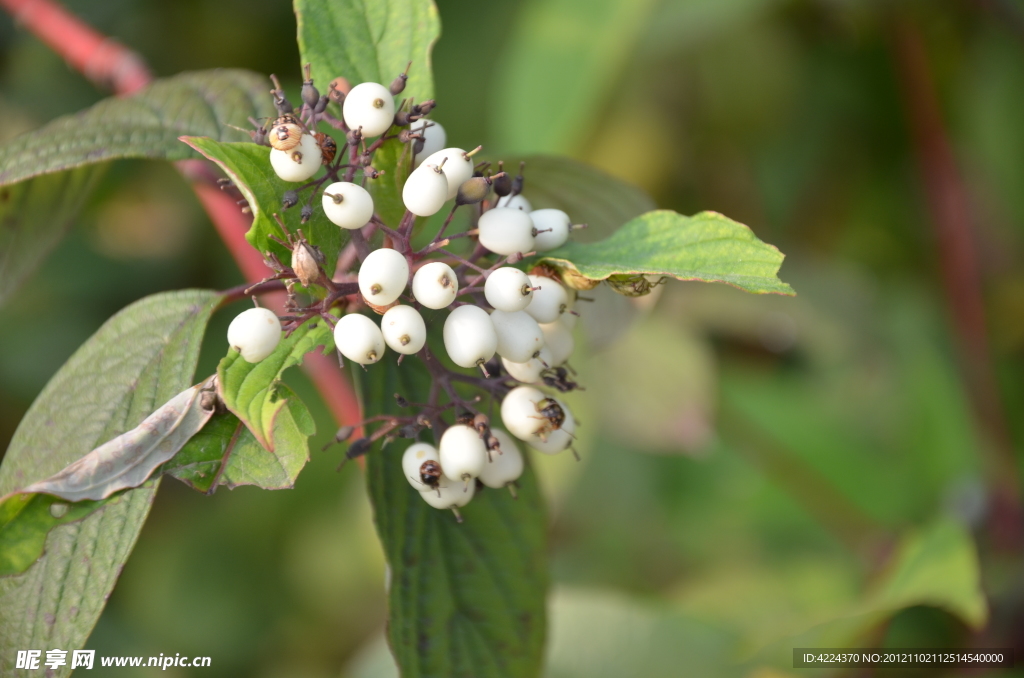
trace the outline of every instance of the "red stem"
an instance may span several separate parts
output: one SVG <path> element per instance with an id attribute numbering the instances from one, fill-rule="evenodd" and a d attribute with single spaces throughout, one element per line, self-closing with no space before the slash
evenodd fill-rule
<path id="1" fill-rule="evenodd" d="M 975 243 L 975 225 L 967 189 L 958 169 L 956 159 L 945 128 L 924 42 L 917 26 L 904 19 L 897 27 L 894 52 L 908 122 L 926 196 L 939 258 L 940 272 L 961 369 L 973 409 L 988 443 L 982 448 L 994 452 L 987 458 L 989 479 L 994 491 L 995 506 L 991 518 L 994 537 L 1005 546 L 1017 545 L 1021 536 L 1021 511 L 1014 451 L 993 367 L 988 339 L 980 268 Z"/>
<path id="2" fill-rule="evenodd" d="M 51 0 L 0 0 L 0 4 L 14 19 L 65 59 L 72 68 L 81 73 L 101 88 L 108 88 L 119 94 L 129 94 L 147 85 L 152 77 L 141 58 L 133 51 L 98 33 Z"/>
<path id="3" fill-rule="evenodd" d="M 0 5 L 21 25 L 65 59 L 69 65 L 102 88 L 108 88 L 120 95 L 132 93 L 149 84 L 153 77 L 139 55 L 97 32 L 52 0 L 0 0 Z M 221 191 L 208 177 L 210 170 L 203 160 L 186 160 L 175 164 L 192 187 L 215 227 L 248 282 L 253 283 L 261 281 L 271 273 L 264 263 L 261 255 L 246 241 L 245 236 L 251 225 L 251 218 L 243 213 L 231 197 Z M 354 424 L 362 420 L 360 408 L 352 387 L 333 361 L 317 354 L 310 354 L 304 362 L 304 369 L 340 424 Z M 266 299 L 267 305 L 280 311 L 285 299 L 284 292 L 274 292 Z"/>

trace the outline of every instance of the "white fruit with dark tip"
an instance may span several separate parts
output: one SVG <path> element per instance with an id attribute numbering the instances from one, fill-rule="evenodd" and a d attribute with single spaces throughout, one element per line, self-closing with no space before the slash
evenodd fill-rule
<path id="1" fill-rule="evenodd" d="M 483 364 L 492 358 L 497 348 L 497 336 L 489 315 L 479 306 L 465 305 L 452 310 L 446 319 L 443 330 L 443 338 L 446 351 L 453 362 L 461 367 L 470 368 Z"/>
<path id="2" fill-rule="evenodd" d="M 340 227 L 350 230 L 360 228 L 368 223 L 373 216 L 374 206 L 371 195 L 361 186 L 348 182 L 335 182 L 325 188 L 322 198 L 322 203 L 325 214 L 331 222 Z"/>
<path id="3" fill-rule="evenodd" d="M 495 206 L 500 207 L 515 209 L 529 213 L 532 211 L 532 205 L 525 197 L 520 194 L 512 196 L 501 197 Z"/>
<path id="4" fill-rule="evenodd" d="M 575 348 L 575 343 L 572 331 L 560 320 L 555 322 L 540 325 L 543 335 L 545 345 L 549 352 L 550 362 L 551 367 L 560 366 L 570 358 Z"/>
<path id="5" fill-rule="evenodd" d="M 403 454 L 402 463 L 402 468 L 408 482 L 416 489 L 422 491 L 432 490 L 421 481 L 420 470 L 424 462 L 431 461 L 440 462 L 438 451 L 434 446 L 426 443 L 418 442 L 409 446 Z"/>
<path id="6" fill-rule="evenodd" d="M 525 310 L 540 323 L 548 323 L 555 322 L 567 310 L 571 308 L 568 294 L 564 286 L 557 281 L 544 276 L 530 275 L 529 279 L 535 288 L 532 300 Z"/>
<path id="7" fill-rule="evenodd" d="M 343 117 L 347 126 L 354 130 L 361 127 L 363 138 L 379 136 L 384 133 L 393 123 L 395 112 L 394 99 L 389 90 L 381 84 L 372 82 L 364 82 L 353 87 L 346 96 L 343 105 Z"/>
<path id="8" fill-rule="evenodd" d="M 478 431 L 468 425 L 456 424 L 448 428 L 442 436 L 439 445 L 440 462 L 443 474 L 449 479 L 455 481 L 464 481 L 479 476 L 487 462 L 487 451 L 486 446 Z"/>
<path id="9" fill-rule="evenodd" d="M 397 305 L 387 310 L 381 318 L 381 331 L 387 345 L 398 353 L 409 355 L 419 352 L 424 346 L 427 334 L 424 320 L 420 314 L 415 308 L 405 305 Z"/>
<path id="10" fill-rule="evenodd" d="M 409 271 L 408 263 L 404 255 L 393 249 L 383 248 L 371 252 L 361 264 L 358 275 L 358 282 L 360 291 L 365 299 L 374 305 L 385 306 L 396 300 L 405 289 L 408 281 Z"/>
<path id="11" fill-rule="evenodd" d="M 438 212 L 444 204 L 447 198 L 449 183 L 445 171 L 433 163 L 425 164 L 414 170 L 406 181 L 403 188 L 403 201 L 407 209 L 417 216 L 425 217 L 430 216 Z"/>
<path id="12" fill-rule="evenodd" d="M 335 345 L 342 355 L 354 362 L 364 365 L 376 363 L 384 355 L 385 343 L 381 330 L 377 326 L 369 317 L 358 313 L 351 313 L 340 318 L 335 327 L 334 334 Z"/>
<path id="13" fill-rule="evenodd" d="M 497 489 L 504 487 L 518 479 L 524 470 L 524 459 L 518 446 L 509 434 L 499 429 L 492 428 L 491 433 L 499 440 L 500 455 L 496 451 L 492 452 L 491 461 L 487 463 L 478 477 L 485 486 Z"/>
<path id="14" fill-rule="evenodd" d="M 440 166 L 444 160 L 443 169 L 448 179 L 448 190 L 446 199 L 453 199 L 462 183 L 473 177 L 474 163 L 472 156 L 467 157 L 465 150 L 458 148 L 446 148 L 428 155 L 424 160 L 424 165 L 432 164 Z"/>
<path id="15" fill-rule="evenodd" d="M 503 255 L 508 255 L 519 252 L 524 253 L 532 251 L 534 247 L 533 222 L 530 218 L 529 214 L 518 209 L 499 207 L 486 211 L 478 220 L 479 238 L 479 243 L 493 252 Z"/>
<path id="16" fill-rule="evenodd" d="M 445 129 L 437 121 L 422 119 L 413 122 L 409 127 L 412 132 L 421 134 L 423 138 L 423 145 L 422 150 L 415 155 L 414 166 L 418 166 L 424 162 L 429 156 L 445 148 L 447 137 Z"/>
<path id="17" fill-rule="evenodd" d="M 544 436 L 538 435 L 531 436 L 526 442 L 535 449 L 545 454 L 553 455 L 561 452 L 570 447 L 575 439 L 575 421 L 570 409 L 561 401 L 556 399 L 565 414 L 565 419 L 559 428 L 548 432 Z"/>
<path id="18" fill-rule="evenodd" d="M 452 509 L 462 507 L 468 504 L 475 494 L 476 487 L 475 483 L 454 482 L 446 478 L 442 477 L 437 487 L 420 491 L 420 496 L 431 506 L 438 509 Z"/>
<path id="19" fill-rule="evenodd" d="M 570 446 L 574 440 L 575 422 L 571 412 L 565 404 L 559 400 L 551 398 L 532 386 L 521 386 L 514 389 L 507 394 L 501 405 L 501 417 L 503 423 L 510 433 L 539 451 L 548 454 L 557 454 Z M 541 414 L 541 409 L 551 401 L 557 403 L 564 414 L 564 421 L 557 428 Z"/>
<path id="20" fill-rule="evenodd" d="M 447 263 L 435 261 L 427 264 L 419 268 L 414 275 L 412 285 L 412 292 L 417 301 L 425 307 L 433 309 L 440 309 L 448 307 L 455 299 L 458 293 L 458 280 L 453 270 Z"/>
<path id="21" fill-rule="evenodd" d="M 521 382 L 528 383 L 535 383 L 540 381 L 542 371 L 554 366 L 549 349 L 546 346 L 541 348 L 538 356 L 527 361 L 518 363 L 502 358 L 502 363 L 505 369 L 511 377 Z"/>
<path id="22" fill-rule="evenodd" d="M 287 151 L 271 149 L 270 154 L 271 165 L 275 172 L 282 180 L 290 182 L 302 182 L 312 177 L 322 165 L 322 155 L 319 145 L 312 134 L 305 133 L 297 146 Z"/>
<path id="23" fill-rule="evenodd" d="M 496 352 L 501 356 L 514 362 L 521 363 L 525 362 L 536 356 L 544 345 L 544 336 L 540 326 L 535 319 L 523 311 L 508 312 L 495 310 L 490 315 L 497 337 L 497 343 Z"/>
<path id="24" fill-rule="evenodd" d="M 541 428 L 544 422 L 539 416 L 538 404 L 547 396 L 540 390 L 531 386 L 520 386 L 511 390 L 504 398 L 501 405 L 501 419 L 506 429 L 513 435 L 521 440 L 528 441 L 532 438 L 537 430 Z"/>
<path id="25" fill-rule="evenodd" d="M 556 209 L 541 209 L 530 212 L 530 216 L 533 221 L 535 229 L 535 250 L 540 251 L 549 251 L 561 246 L 568 240 L 571 228 L 571 221 L 564 211 Z"/>
<path id="26" fill-rule="evenodd" d="M 532 284 L 526 273 L 513 267 L 501 267 L 489 273 L 484 286 L 484 292 L 487 302 L 497 310 L 509 312 L 522 311 L 527 307 L 532 299 Z"/>
<path id="27" fill-rule="evenodd" d="M 279 320 L 273 312 L 264 308 L 251 308 L 237 315 L 230 324 L 227 333 L 228 344 L 239 351 L 243 359 L 250 363 L 260 362 L 271 354 L 279 343 L 282 335 L 282 328 Z"/>

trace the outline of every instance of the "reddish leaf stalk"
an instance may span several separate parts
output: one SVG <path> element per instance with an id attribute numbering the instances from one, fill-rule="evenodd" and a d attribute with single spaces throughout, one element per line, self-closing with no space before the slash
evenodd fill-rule
<path id="1" fill-rule="evenodd" d="M 993 368 L 987 332 L 980 268 L 974 238 L 975 225 L 967 189 L 958 169 L 956 159 L 945 129 L 923 39 L 917 26 L 904 19 L 896 28 L 894 53 L 911 139 L 917 157 L 939 259 L 940 274 L 962 373 L 975 414 L 987 440 L 985 448 L 992 451 L 986 460 L 994 502 L 990 525 L 993 536 L 1002 546 L 1012 548 L 1021 538 L 1021 511 L 1016 467 L 1011 439 Z"/>
<path id="2" fill-rule="evenodd" d="M 121 95 L 133 93 L 150 83 L 152 75 L 139 55 L 97 32 L 53 0 L 0 0 L 0 5 L 23 27 L 36 36 L 67 61 L 69 65 L 100 87 Z M 243 213 L 232 198 L 207 179 L 206 165 L 202 160 L 176 162 L 179 170 L 189 182 L 235 261 L 249 283 L 260 282 L 272 272 L 264 264 L 262 256 L 244 239 L 252 219 Z M 354 424 L 362 420 L 360 408 L 352 387 L 333 361 L 323 356 L 312 354 L 305 359 L 303 367 L 340 424 Z M 267 301 L 270 307 L 283 307 L 284 292 L 276 292 Z"/>

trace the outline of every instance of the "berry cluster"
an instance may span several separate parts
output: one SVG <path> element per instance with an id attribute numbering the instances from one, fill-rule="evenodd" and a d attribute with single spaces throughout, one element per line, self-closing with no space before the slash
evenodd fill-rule
<path id="1" fill-rule="evenodd" d="M 542 452 L 553 455 L 573 446 L 576 422 L 565 403 L 537 388 L 545 386 L 563 393 L 578 387 L 566 362 L 573 353 L 576 291 L 565 286 L 554 271 L 538 265 L 523 271 L 524 259 L 564 244 L 575 227 L 566 213 L 556 209 L 533 210 L 523 195 L 523 165 L 516 177 L 473 158 L 478 151 L 446 147 L 445 129 L 427 117 L 436 102 L 394 101 L 405 88 L 406 72 L 387 87 L 369 81 L 352 87 L 341 77 L 332 82 L 329 94 L 319 95 L 307 68 L 300 107 L 295 110 L 273 78 L 277 119 L 250 132 L 254 142 L 271 146 L 270 164 L 283 181 L 305 184 L 282 195 L 282 209 L 294 208 L 308 189 L 301 222 L 311 218 L 317 193 L 326 217 L 351 235 L 337 262 L 330 262 L 299 232 L 290 234 L 278 218 L 284 239 L 277 241 L 292 252 L 290 266 L 266 252 L 275 274 L 266 280 L 282 280 L 290 293 L 284 317 L 259 307 L 242 312 L 230 325 L 227 341 L 248 362 L 258 362 L 272 353 L 283 335 L 316 318 L 333 326 L 334 343 L 342 356 L 365 367 L 384 359 L 387 349 L 422 360 L 432 379 L 427 403 L 411 403 L 396 394 L 399 406 L 418 410 L 409 416 L 374 415 L 360 424 L 376 430 L 350 444 L 346 459 L 365 454 L 378 439 L 417 438 L 424 429 L 433 429 L 437 447 L 419 441 L 406 448 L 402 466 L 409 481 L 432 507 L 456 509 L 468 503 L 480 487 L 512 487 L 525 466 L 515 438 Z M 398 224 L 386 224 L 376 212 L 369 187 L 384 172 L 373 167 L 375 152 L 388 143 L 405 145 L 414 168 L 404 183 L 402 197 L 407 211 Z M 418 217 L 431 217 L 451 202 L 451 210 L 433 238 L 423 246 L 413 247 Z M 440 321 L 444 311 L 442 340 L 449 361 L 466 372 L 448 367 L 427 345 L 428 325 Z M 477 408 L 486 395 L 508 432 L 490 426 L 490 419 Z M 460 207 L 470 216 L 466 230 L 444 235 Z M 321 123 L 344 134 L 343 154 L 330 134 L 318 131 Z M 356 427 L 343 427 L 336 440 L 351 438 Z M 463 397 L 466 386 L 483 392 L 472 398 Z M 450 408 L 456 413 L 450 425 L 442 417 Z M 340 107 L 341 117 L 332 112 L 332 103 Z"/>

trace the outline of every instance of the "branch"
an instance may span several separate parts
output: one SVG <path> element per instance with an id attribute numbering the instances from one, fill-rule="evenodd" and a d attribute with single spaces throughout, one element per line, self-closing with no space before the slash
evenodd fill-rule
<path id="1" fill-rule="evenodd" d="M 0 0 L 0 4 L 14 19 L 66 60 L 70 67 L 81 73 L 99 87 L 112 90 L 118 94 L 127 94 L 137 91 L 149 83 L 152 77 L 140 56 L 133 51 L 98 33 L 51 0 Z"/>

